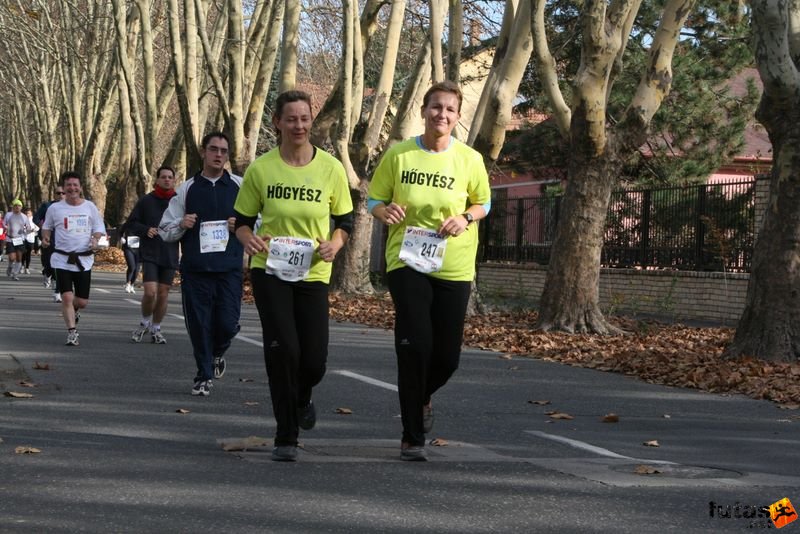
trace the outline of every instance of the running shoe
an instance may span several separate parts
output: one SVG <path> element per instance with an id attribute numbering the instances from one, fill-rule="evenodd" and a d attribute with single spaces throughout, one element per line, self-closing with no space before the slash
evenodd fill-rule
<path id="1" fill-rule="evenodd" d="M 143 335 L 149 330 L 149 325 L 147 325 L 140 323 L 139 327 L 132 332 L 131 337 L 132 341 L 138 343 L 142 341 Z"/>
<path id="2" fill-rule="evenodd" d="M 80 312 L 77 310 L 75 310 L 75 325 L 77 326 L 81 316 Z"/>
<path id="3" fill-rule="evenodd" d="M 44 275 L 43 276 L 43 284 L 44 288 L 49 289 L 50 289 L 52 284 L 52 280 L 50 276 Z"/>
<path id="4" fill-rule="evenodd" d="M 157 344 L 165 344 L 167 343 L 165 338 L 159 329 L 158 331 L 151 332 L 151 337 L 152 343 Z"/>
<path id="5" fill-rule="evenodd" d="M 15 281 L 19 281 L 20 279 L 18 275 L 14 274 L 13 276 L 12 274 L 12 280 Z"/>
<path id="6" fill-rule="evenodd" d="M 60 293 L 56 292 L 54 292 L 53 295 L 53 301 L 56 303 L 60 303 L 62 302 L 62 298 Z"/>
<path id="7" fill-rule="evenodd" d="M 313 402 L 309 402 L 307 406 L 298 408 L 298 424 L 300 428 L 305 430 L 309 430 L 313 429 L 316 423 L 316 411 Z"/>
<path id="8" fill-rule="evenodd" d="M 272 460 L 275 461 L 293 462 L 297 460 L 297 446 L 274 446 L 272 453 Z"/>
<path id="9" fill-rule="evenodd" d="M 427 461 L 427 455 L 424 446 L 413 446 L 407 443 L 403 443 L 401 447 L 401 460 L 406 461 Z"/>
<path id="10" fill-rule="evenodd" d="M 79 344 L 79 335 L 77 331 L 73 330 L 72 331 L 68 331 L 67 339 L 66 341 L 66 345 L 71 346 L 78 346 Z"/>
<path id="11" fill-rule="evenodd" d="M 214 358 L 213 366 L 214 368 L 214 378 L 218 379 L 222 378 L 225 372 L 226 368 L 226 362 L 225 357 L 221 355 Z"/>
<path id="12" fill-rule="evenodd" d="M 194 396 L 209 396 L 212 385 L 212 380 L 195 380 L 191 393 Z"/>

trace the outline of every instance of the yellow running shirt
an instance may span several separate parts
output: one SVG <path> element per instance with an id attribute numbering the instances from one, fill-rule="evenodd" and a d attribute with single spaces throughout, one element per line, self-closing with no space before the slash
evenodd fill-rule
<path id="1" fill-rule="evenodd" d="M 318 148 L 311 162 L 302 167 L 290 166 L 281 159 L 278 147 L 257 158 L 247 169 L 233 209 L 247 217 L 262 216 L 262 222 L 257 232 L 259 236 L 285 236 L 310 239 L 317 245 L 317 239 L 329 241 L 331 233 L 330 215 L 345 215 L 353 210 L 347 177 L 342 165 L 336 158 Z M 306 281 L 316 281 L 329 282 L 332 264 L 324 261 L 315 252 Z M 263 251 L 252 258 L 251 268 L 265 268 L 267 252 Z"/>
<path id="2" fill-rule="evenodd" d="M 416 226 L 436 231 L 447 217 L 461 214 L 471 205 L 483 205 L 490 201 L 491 193 L 486 170 L 481 155 L 472 148 L 453 138 L 449 147 L 441 152 L 430 152 L 420 147 L 417 137 L 396 144 L 387 150 L 374 173 L 369 190 L 369 197 L 387 204 L 393 202 L 405 208 L 406 217 L 404 221 L 389 227 L 386 248 L 387 272 L 406 266 L 399 258 L 403 237 L 407 226 Z M 448 237 L 442 269 L 429 276 L 452 281 L 472 281 L 475 273 L 475 263 L 478 241 L 478 224 L 470 224 L 462 235 Z"/>

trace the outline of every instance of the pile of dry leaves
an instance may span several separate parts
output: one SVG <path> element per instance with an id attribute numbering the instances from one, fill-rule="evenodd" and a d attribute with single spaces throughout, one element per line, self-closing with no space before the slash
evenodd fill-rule
<path id="1" fill-rule="evenodd" d="M 627 374 L 652 383 L 691 388 L 720 393 L 740 393 L 754 398 L 773 400 L 788 409 L 798 409 L 800 405 L 800 364 L 774 363 L 750 358 L 726 360 L 720 356 L 734 334 L 731 328 L 699 328 L 611 317 L 610 321 L 630 334 L 622 336 L 575 335 L 532 331 L 538 315 L 533 311 L 495 311 L 487 314 L 468 318 L 465 328 L 465 345 L 501 353 L 501 357 L 520 356 L 537 358 L 576 366 Z M 339 321 L 349 321 L 388 329 L 392 328 L 394 314 L 389 296 L 364 296 L 352 297 L 331 294 L 331 317 Z"/>

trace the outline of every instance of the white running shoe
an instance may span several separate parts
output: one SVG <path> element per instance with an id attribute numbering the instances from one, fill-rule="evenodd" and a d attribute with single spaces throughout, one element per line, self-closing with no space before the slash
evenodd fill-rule
<path id="1" fill-rule="evenodd" d="M 79 335 L 77 331 L 69 331 L 67 336 L 66 345 L 71 346 L 78 346 L 79 344 Z"/>
<path id="2" fill-rule="evenodd" d="M 138 343 L 142 341 L 143 335 L 149 330 L 149 325 L 144 325 L 140 323 L 139 327 L 133 331 L 131 337 L 132 341 Z"/>
<path id="3" fill-rule="evenodd" d="M 62 301 L 62 297 L 60 293 L 56 292 L 54 292 L 53 295 L 53 301 L 56 303 L 61 303 Z"/>

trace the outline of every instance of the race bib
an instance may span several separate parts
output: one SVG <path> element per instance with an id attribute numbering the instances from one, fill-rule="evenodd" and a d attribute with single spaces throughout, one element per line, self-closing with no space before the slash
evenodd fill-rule
<path id="1" fill-rule="evenodd" d="M 272 237 L 268 246 L 268 255 L 266 265 L 266 272 L 275 276 L 284 281 L 293 282 L 303 280 L 308 276 L 315 248 L 314 240 L 282 236 L 280 237 Z"/>
<path id="2" fill-rule="evenodd" d="M 71 214 L 64 217 L 64 229 L 70 234 L 74 235 L 87 234 L 91 233 L 88 214 Z"/>
<path id="3" fill-rule="evenodd" d="M 127 239 L 127 246 L 131 249 L 138 249 L 140 245 L 140 238 L 137 236 L 129 236 Z"/>
<path id="4" fill-rule="evenodd" d="M 413 226 L 408 226 L 405 231 L 399 257 L 401 261 L 416 271 L 423 273 L 439 272 L 442 267 L 446 248 L 447 240 L 435 231 Z"/>
<path id="5" fill-rule="evenodd" d="M 22 237 L 15 237 L 11 239 L 12 245 L 16 247 L 21 246 L 24 244 L 24 238 Z"/>
<path id="6" fill-rule="evenodd" d="M 200 253 L 225 252 L 229 238 L 229 234 L 227 220 L 221 220 L 217 221 L 209 221 L 200 223 Z"/>

